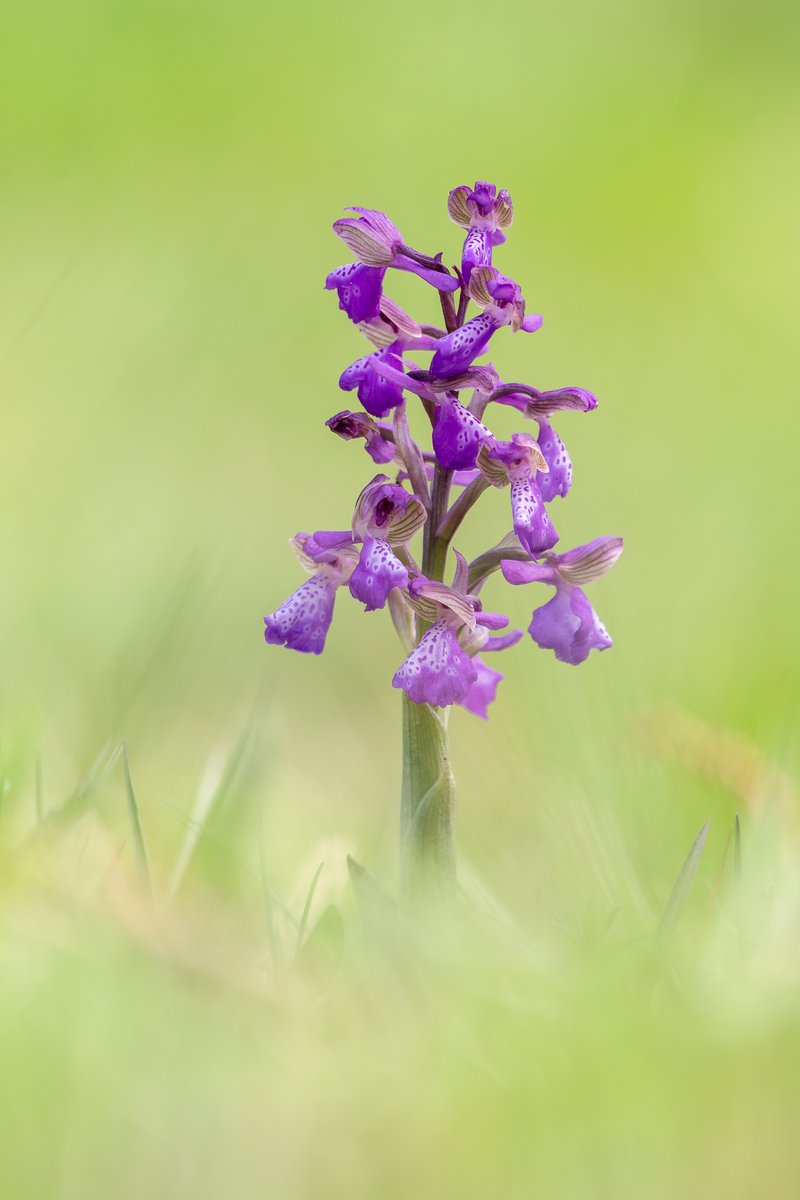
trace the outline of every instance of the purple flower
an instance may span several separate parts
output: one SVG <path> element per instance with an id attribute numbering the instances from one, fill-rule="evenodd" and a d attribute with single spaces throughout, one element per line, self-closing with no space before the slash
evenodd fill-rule
<path id="1" fill-rule="evenodd" d="M 310 544 L 309 535 L 299 534 L 292 542 L 305 569 L 315 572 L 276 611 L 264 617 L 266 643 L 286 646 L 301 653 L 321 654 L 333 616 L 336 590 L 347 582 L 355 566 L 355 554 L 348 546 L 338 552 Z"/>
<path id="2" fill-rule="evenodd" d="M 474 601 L 455 588 L 419 577 L 411 581 L 408 591 L 411 604 L 424 619 L 431 621 L 431 626 L 395 673 L 392 686 L 406 691 L 412 701 L 440 707 L 462 702 L 477 679 L 478 673 L 469 654 L 459 644 L 458 631 L 463 628 L 472 633 L 477 627 Z"/>
<path id="3" fill-rule="evenodd" d="M 453 221 L 467 230 L 462 256 L 462 276 L 468 284 L 474 267 L 492 266 L 492 247 L 505 241 L 505 235 L 502 231 L 511 225 L 513 218 L 513 208 L 509 193 L 504 189 L 498 192 L 494 184 L 478 181 L 473 190 L 464 185 L 451 190 L 448 201 L 448 212 Z"/>
<path id="4" fill-rule="evenodd" d="M 484 442 L 492 439 L 491 431 L 467 408 L 445 390 L 438 380 L 431 379 L 428 372 L 404 373 L 387 360 L 373 363 L 373 369 L 381 375 L 388 383 L 413 392 L 436 407 L 432 439 L 432 443 L 437 462 L 446 470 L 465 471 L 475 468 L 479 449 Z"/>
<path id="5" fill-rule="evenodd" d="M 592 649 L 601 651 L 612 646 L 612 640 L 591 605 L 580 585 L 597 579 L 608 571 L 622 554 L 623 540 L 617 537 L 601 537 L 563 554 L 547 554 L 541 564 L 502 560 L 501 566 L 504 577 L 513 585 L 540 581 L 556 588 L 553 598 L 534 612 L 529 629 L 530 636 L 540 647 L 553 650 L 558 660 L 575 665 L 585 661 Z"/>
<path id="6" fill-rule="evenodd" d="M 384 607 L 392 588 L 406 588 L 409 581 L 408 569 L 395 553 L 395 548 L 404 548 L 423 525 L 427 516 L 425 508 L 417 497 L 398 485 L 390 483 L 385 475 L 378 475 L 365 487 L 357 500 L 353 517 L 353 537 L 363 542 L 358 563 L 349 579 L 350 593 L 366 606 L 366 612 Z"/>
<path id="7" fill-rule="evenodd" d="M 417 253 L 405 244 L 402 234 L 383 212 L 352 206 L 352 211 L 358 213 L 358 217 L 345 217 L 334 222 L 333 230 L 364 265 L 378 267 L 390 267 L 415 273 L 440 291 L 451 292 L 459 287 L 458 281 L 436 260 Z"/>
<path id="8" fill-rule="evenodd" d="M 558 535 L 550 520 L 537 478 L 537 472 L 548 470 L 548 465 L 538 444 L 529 434 L 515 432 L 510 442 L 493 441 L 482 446 L 477 463 L 488 481 L 498 488 L 510 485 L 510 492 L 513 528 L 524 548 L 535 558 L 558 542 Z"/>
<path id="9" fill-rule="evenodd" d="M 542 317 L 537 315 L 525 317 L 525 301 L 518 284 L 492 267 L 481 266 L 472 271 L 469 286 L 470 297 L 483 308 L 483 312 L 438 341 L 430 367 L 432 375 L 444 378 L 460 374 L 468 369 L 472 363 L 486 348 L 497 330 L 508 325 L 515 332 L 521 329 L 527 332 L 533 332 L 542 326 Z"/>
<path id="10" fill-rule="evenodd" d="M 574 410 L 587 412 L 595 409 L 598 402 L 594 394 L 586 389 L 574 387 L 567 387 L 549 391 L 543 391 L 524 384 L 503 384 L 491 395 L 490 400 L 518 409 L 526 418 L 533 419 L 546 418 L 559 411 Z"/>
<path id="11" fill-rule="evenodd" d="M 357 360 L 344 370 L 339 381 L 339 387 L 345 391 L 357 390 L 358 399 L 366 410 L 374 417 L 384 417 L 394 408 L 402 402 L 403 396 L 402 388 L 398 384 L 378 373 L 374 368 L 376 363 L 384 363 L 398 371 L 402 371 L 402 359 L 397 352 L 402 343 L 396 342 L 389 346 L 376 351 Z"/>
<path id="12" fill-rule="evenodd" d="M 393 440 L 383 437 L 380 426 L 369 416 L 364 413 L 359 413 L 343 410 L 327 420 L 326 425 L 331 431 L 344 440 L 365 439 L 365 449 L 376 464 L 382 465 L 392 461 L 395 455 L 395 448 Z"/>
<path id="13" fill-rule="evenodd" d="M 340 309 L 345 312 L 351 321 L 358 323 L 379 317 L 383 278 L 387 268 L 368 266 L 358 262 L 344 265 L 329 273 L 324 284 L 327 290 L 337 289 Z"/>
<path id="14" fill-rule="evenodd" d="M 392 681 L 392 686 L 404 690 L 415 703 L 443 707 L 463 701 L 479 677 L 472 660 L 461 648 L 457 636 L 457 626 L 450 616 L 442 616 L 431 627 L 397 670 Z"/>

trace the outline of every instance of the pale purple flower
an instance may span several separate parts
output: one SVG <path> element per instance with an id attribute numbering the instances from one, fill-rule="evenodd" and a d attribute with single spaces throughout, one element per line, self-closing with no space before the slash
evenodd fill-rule
<path id="1" fill-rule="evenodd" d="M 349 580 L 350 593 L 364 604 L 367 612 L 384 607 L 392 588 L 406 588 L 409 581 L 409 570 L 394 551 L 399 548 L 404 548 L 425 522 L 427 514 L 420 500 L 401 486 L 390 483 L 385 475 L 377 475 L 363 490 L 356 503 L 352 522 L 353 537 L 363 543 L 358 563 Z"/>
<path id="2" fill-rule="evenodd" d="M 419 577 L 411 581 L 408 589 L 410 602 L 431 626 L 395 673 L 392 682 L 393 687 L 404 690 L 414 702 L 443 707 L 462 701 L 478 678 L 472 659 L 459 643 L 459 630 L 474 631 L 477 623 L 474 601 L 455 588 Z"/>
<path id="3" fill-rule="evenodd" d="M 300 652 L 318 655 L 322 652 L 333 615 L 336 590 L 348 582 L 356 563 L 355 553 L 349 545 L 339 550 L 310 545 L 309 535 L 299 533 L 292 542 L 304 567 L 314 573 L 274 612 L 264 617 L 266 643 L 280 645 Z"/>
<path id="4" fill-rule="evenodd" d="M 391 462 L 395 455 L 395 448 L 393 439 L 383 437 L 381 426 L 367 414 L 344 410 L 327 419 L 326 426 L 343 440 L 353 440 L 361 438 L 365 439 L 365 449 L 375 463 L 381 465 Z"/>
<path id="5" fill-rule="evenodd" d="M 534 557 L 553 547 L 559 539 L 550 519 L 538 481 L 538 472 L 547 472 L 548 465 L 537 442 L 527 433 L 514 433 L 510 442 L 494 441 L 483 446 L 478 458 L 478 465 L 488 481 L 497 487 L 510 486 L 511 507 L 513 528 L 524 548 Z"/>
<path id="6" fill-rule="evenodd" d="M 511 225 L 513 218 L 513 208 L 509 193 L 504 188 L 498 192 L 494 184 L 478 180 L 473 189 L 463 185 L 451 190 L 448 201 L 448 212 L 453 221 L 467 230 L 462 255 L 462 276 L 467 284 L 475 267 L 492 265 L 492 248 L 506 241 L 504 230 Z"/>
<path id="7" fill-rule="evenodd" d="M 505 579 L 512 584 L 540 582 L 556 588 L 553 598 L 534 611 L 529 630 L 531 637 L 540 647 L 553 650 L 557 659 L 575 665 L 584 662 L 592 649 L 601 651 L 613 645 L 610 636 L 595 612 L 580 585 L 597 579 L 612 567 L 622 553 L 623 539 L 616 537 L 601 537 L 563 554 L 546 554 L 542 563 L 527 563 L 505 559 L 500 564 Z"/>

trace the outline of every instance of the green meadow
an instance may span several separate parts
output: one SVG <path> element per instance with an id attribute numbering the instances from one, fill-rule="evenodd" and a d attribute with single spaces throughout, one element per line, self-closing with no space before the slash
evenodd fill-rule
<path id="1" fill-rule="evenodd" d="M 271 1198 L 289 1200 L 758 1198 L 797 1194 L 800 1050 L 800 878 L 796 330 L 800 18 L 793 5 L 679 0 L 438 5 L 272 5 L 243 0 L 9 0 L 0 7 L 0 568 L 0 1196 L 13 1200 Z M 353 401 L 337 389 L 338 374 L 366 348 L 322 280 L 349 256 L 329 226 L 351 203 L 387 211 L 413 245 L 456 262 L 461 240 L 445 209 L 449 188 L 482 178 L 512 192 L 516 221 L 494 261 L 517 279 L 545 325 L 532 337 L 497 334 L 490 356 L 504 377 L 546 388 L 580 384 L 599 396 L 597 411 L 556 418 L 575 465 L 574 489 L 551 507 L 564 549 L 605 533 L 625 536 L 625 555 L 590 595 L 616 644 L 573 669 L 525 640 L 496 664 L 506 675 L 487 724 L 457 708 L 450 719 L 464 900 L 449 920 L 396 911 L 401 701 L 390 680 L 403 655 L 389 620 L 340 595 L 325 655 L 315 658 L 264 645 L 262 621 L 303 579 L 287 541 L 298 530 L 344 528 L 373 466 L 359 445 L 332 438 L 323 421 Z M 460 550 L 472 557 L 508 532 L 507 498 L 493 491 L 480 502 Z M 539 595 L 492 580 L 483 597 L 524 629 Z M 435 292 L 407 275 L 390 292 L 420 320 L 437 321 Z M 507 438 L 516 414 L 505 410 L 494 425 Z"/>

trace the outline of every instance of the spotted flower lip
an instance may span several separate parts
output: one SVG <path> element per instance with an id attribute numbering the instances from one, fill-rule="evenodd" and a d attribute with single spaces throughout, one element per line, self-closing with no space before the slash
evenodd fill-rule
<path id="1" fill-rule="evenodd" d="M 299 652 L 319 655 L 323 650 L 333 616 L 336 590 L 347 583 L 356 565 L 356 556 L 351 546 L 346 544 L 338 549 L 315 545 L 308 534 L 297 534 L 293 544 L 303 565 L 314 572 L 278 609 L 264 617 L 264 637 L 268 644 L 281 645 Z"/>
<path id="2" fill-rule="evenodd" d="M 495 333 L 507 325 L 514 331 L 534 332 L 542 326 L 542 317 L 538 315 L 525 316 L 525 302 L 520 285 L 491 266 L 480 266 L 471 271 L 468 295 L 484 310 L 437 342 L 430 368 L 432 375 L 445 378 L 458 375 L 468 370 L 476 358 L 484 352 Z"/>
<path id="3" fill-rule="evenodd" d="M 513 219 L 513 208 L 509 193 L 504 189 L 499 192 L 494 184 L 478 180 L 472 189 L 464 185 L 451 190 L 448 201 L 448 212 L 452 220 L 467 230 L 462 253 L 461 274 L 466 283 L 470 282 L 473 270 L 480 267 L 491 267 L 494 247 L 506 241 L 503 230 L 509 227 Z"/>

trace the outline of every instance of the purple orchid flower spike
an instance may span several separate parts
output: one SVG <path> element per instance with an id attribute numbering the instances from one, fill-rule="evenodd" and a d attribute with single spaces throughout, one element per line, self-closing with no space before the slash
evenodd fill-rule
<path id="1" fill-rule="evenodd" d="M 480 266 L 471 271 L 469 295 L 484 311 L 438 341 L 430 367 L 431 374 L 443 378 L 458 375 L 467 370 L 478 356 L 484 352 L 493 336 L 501 327 L 510 326 L 513 331 L 535 332 L 543 323 L 540 315 L 525 316 L 525 302 L 518 284 L 492 267 Z"/>
<path id="2" fill-rule="evenodd" d="M 408 544 L 425 522 L 427 513 L 419 498 L 398 485 L 390 483 L 386 475 L 377 475 L 363 490 L 356 503 L 353 519 L 353 537 L 363 543 L 358 563 L 348 580 L 352 596 L 366 605 L 366 612 L 384 607 L 393 588 L 405 589 L 409 582 L 409 569 L 395 553 L 396 548 L 405 552 Z"/>
<path id="3" fill-rule="evenodd" d="M 534 611 L 529 630 L 531 637 L 540 647 L 553 650 L 557 660 L 575 665 L 584 662 L 592 649 L 602 651 L 612 646 L 612 640 L 591 605 L 580 585 L 591 582 L 605 574 L 616 562 L 623 550 L 623 539 L 618 537 L 601 537 L 563 554 L 547 554 L 541 563 L 527 563 L 511 560 L 501 561 L 502 576 L 513 585 L 539 581 L 556 588 L 554 598 Z"/>
<path id="4" fill-rule="evenodd" d="M 270 644 L 281 645 L 299 652 L 318 655 L 322 652 L 333 615 L 336 590 L 348 582 L 356 565 L 357 555 L 348 544 L 337 550 L 309 544 L 311 540 L 308 534 L 297 534 L 291 543 L 305 569 L 313 574 L 276 611 L 264 617 L 265 627 L 265 641 Z"/>
<path id="5" fill-rule="evenodd" d="M 538 443 L 527 433 L 514 433 L 510 442 L 493 441 L 484 445 L 478 456 L 478 466 L 489 483 L 496 487 L 510 486 L 513 528 L 522 545 L 531 556 L 536 557 L 556 544 L 558 535 L 550 520 L 538 481 L 538 472 L 548 472 L 548 464 Z"/>
<path id="6" fill-rule="evenodd" d="M 451 891 L 456 887 L 454 827 L 455 791 L 448 751 L 447 708 L 458 704 L 485 721 L 503 676 L 489 656 L 518 644 L 524 631 L 509 629 L 506 615 L 483 611 L 480 597 L 485 583 L 498 569 L 510 584 L 545 583 L 555 592 L 533 612 L 528 633 L 563 662 L 578 663 L 612 643 L 582 587 L 612 566 L 622 549 L 621 538 L 600 538 L 561 555 L 553 550 L 559 539 L 546 507 L 572 487 L 572 464 L 553 420 L 562 410 L 591 411 L 598 404 L 592 392 L 571 386 L 545 392 L 525 383 L 503 383 L 491 363 L 479 363 L 499 329 L 533 332 L 541 327 L 542 316 L 528 315 L 520 285 L 493 267 L 494 248 L 503 242 L 514 215 L 509 193 L 482 180 L 449 192 L 448 215 L 465 231 L 460 268 L 448 269 L 441 254 L 430 256 L 411 247 L 384 212 L 358 207 L 334 223 L 334 231 L 358 260 L 329 271 L 324 287 L 337 295 L 339 307 L 369 343 L 371 349 L 341 373 L 340 389 L 357 393 L 360 411 L 338 411 L 325 425 L 343 441 L 361 440 L 373 463 L 393 473 L 375 475 L 358 496 L 349 528 L 297 535 L 293 545 L 310 577 L 265 620 L 265 640 L 305 653 L 319 654 L 324 647 L 338 590 L 343 587 L 368 611 L 387 609 L 406 655 L 391 680 L 403 697 L 402 892 Z M 452 546 L 472 508 L 494 488 L 509 487 L 513 531 L 468 563 Z M 437 315 L 408 314 L 385 291 L 388 271 L 412 272 L 436 290 Z M 493 404 L 504 405 L 537 424 L 537 435 L 515 432 L 508 442 L 496 439 L 492 430 Z"/>
<path id="7" fill-rule="evenodd" d="M 347 441 L 363 438 L 365 442 L 365 449 L 376 464 L 384 465 L 394 460 L 396 452 L 390 429 L 380 425 L 367 414 L 344 410 L 327 419 L 326 426 L 339 437 Z"/>
<path id="8" fill-rule="evenodd" d="M 462 276 L 468 285 L 474 267 L 492 266 L 492 248 L 505 242 L 505 231 L 513 222 L 513 208 L 510 195 L 505 189 L 498 192 L 495 184 L 478 181 L 472 189 L 464 185 L 451 190 L 448 201 L 448 210 L 451 220 L 467 230 L 462 255 Z"/>
<path id="9" fill-rule="evenodd" d="M 441 583 L 418 577 L 409 583 L 409 601 L 419 616 L 430 623 L 430 627 L 395 673 L 391 685 L 406 692 L 414 703 L 442 707 L 462 702 L 479 677 L 471 658 L 459 644 L 458 634 L 460 629 L 474 630 L 477 622 L 474 602 L 460 592 Z"/>
<path id="10" fill-rule="evenodd" d="M 406 245 L 402 234 L 386 215 L 380 211 L 353 206 L 350 210 L 360 215 L 356 217 L 344 217 L 334 222 L 333 229 L 363 264 L 374 267 L 390 267 L 414 273 L 440 291 L 451 292 L 458 288 L 458 282 L 437 259 L 422 255 Z"/>

